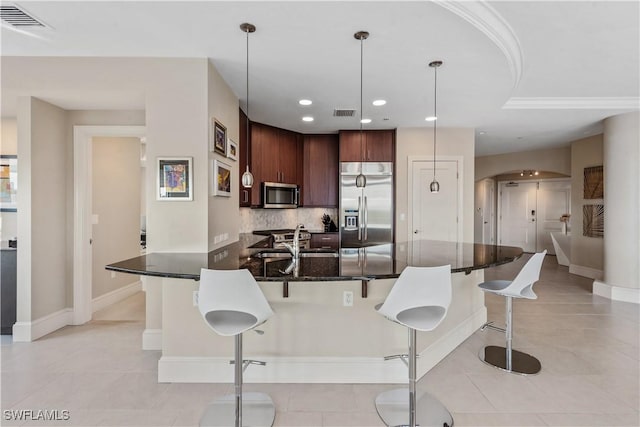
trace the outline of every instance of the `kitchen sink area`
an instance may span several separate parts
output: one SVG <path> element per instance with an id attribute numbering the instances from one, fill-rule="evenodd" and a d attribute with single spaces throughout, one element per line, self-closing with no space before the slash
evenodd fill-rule
<path id="1" fill-rule="evenodd" d="M 299 254 L 299 258 L 338 258 L 339 254 L 338 251 L 329 249 L 318 248 L 314 249 L 302 249 Z M 252 255 L 253 258 L 266 259 L 276 258 L 281 259 L 289 259 L 293 257 L 290 251 L 274 249 L 272 250 L 266 250 L 258 252 Z"/>

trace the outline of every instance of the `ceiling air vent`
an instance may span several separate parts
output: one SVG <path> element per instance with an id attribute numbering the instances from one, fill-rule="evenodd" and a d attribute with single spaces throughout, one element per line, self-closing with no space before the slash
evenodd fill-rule
<path id="1" fill-rule="evenodd" d="M 353 109 L 334 109 L 333 116 L 336 117 L 353 117 L 355 114 L 355 110 Z"/>
<path id="2" fill-rule="evenodd" d="M 23 28 L 26 27 L 45 27 L 45 25 L 31 16 L 26 13 L 22 10 L 17 7 L 13 6 L 0 6 L 0 16 L 3 21 L 15 27 Z"/>

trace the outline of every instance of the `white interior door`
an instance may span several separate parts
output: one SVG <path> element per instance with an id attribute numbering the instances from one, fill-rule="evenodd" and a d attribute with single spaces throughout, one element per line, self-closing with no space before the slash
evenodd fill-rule
<path id="1" fill-rule="evenodd" d="M 482 183 L 484 192 L 484 196 L 482 208 L 482 243 L 487 244 L 495 244 L 495 189 L 495 181 L 491 179 L 485 179 Z"/>
<path id="2" fill-rule="evenodd" d="M 536 251 L 540 252 L 546 249 L 549 254 L 556 254 L 550 236 L 550 232 L 559 232 L 563 231 L 562 223 L 559 218 L 565 214 L 570 214 L 571 183 L 569 178 L 565 180 L 551 181 L 546 181 L 540 182 L 537 197 L 538 214 L 537 217 L 537 247 Z"/>
<path id="3" fill-rule="evenodd" d="M 500 201 L 499 208 L 500 212 L 499 231 L 499 244 L 501 245 L 521 247 L 526 252 L 535 252 L 537 235 L 536 228 L 537 204 L 537 182 L 527 182 L 511 183 L 501 182 L 499 186 L 500 190 Z"/>
<path id="4" fill-rule="evenodd" d="M 430 193 L 430 184 L 433 179 L 433 161 L 412 161 L 412 190 L 411 194 L 412 214 L 412 228 L 411 233 L 413 256 L 419 256 L 420 250 L 420 242 L 427 240 L 456 241 L 461 237 L 458 219 L 460 215 L 459 208 L 460 192 L 458 175 L 458 161 L 453 160 L 449 161 L 436 161 L 436 177 L 440 185 L 440 191 L 436 193 Z"/>

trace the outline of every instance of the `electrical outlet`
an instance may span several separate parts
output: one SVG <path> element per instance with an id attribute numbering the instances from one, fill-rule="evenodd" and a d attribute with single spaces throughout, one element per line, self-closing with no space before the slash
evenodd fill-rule
<path id="1" fill-rule="evenodd" d="M 343 306 L 353 306 L 353 301 L 354 295 L 352 291 L 344 291 L 343 294 Z"/>
<path id="2" fill-rule="evenodd" d="M 116 273 L 115 271 L 111 271 L 111 277 L 112 279 L 116 277 Z"/>
<path id="3" fill-rule="evenodd" d="M 198 306 L 199 291 L 193 291 L 193 306 L 196 307 Z"/>
<path id="4" fill-rule="evenodd" d="M 214 244 L 216 244 L 220 242 L 220 237 L 221 236 L 217 235 L 215 236 L 214 237 Z"/>

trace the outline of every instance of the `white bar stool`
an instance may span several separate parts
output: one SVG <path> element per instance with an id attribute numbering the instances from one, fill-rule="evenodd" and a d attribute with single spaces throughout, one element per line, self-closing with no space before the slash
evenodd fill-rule
<path id="1" fill-rule="evenodd" d="M 416 367 L 417 363 L 416 331 L 432 331 L 440 324 L 446 315 L 452 298 L 451 279 L 451 266 L 447 265 L 438 267 L 407 267 L 400 275 L 378 312 L 390 320 L 405 326 L 409 329 L 409 355 L 385 356 L 385 360 L 400 358 L 409 366 L 409 388 L 396 389 L 384 392 L 377 396 L 375 403 L 378 414 L 387 426 L 419 426 L 448 427 L 453 426 L 453 418 L 447 409 L 434 397 L 425 392 L 418 398 L 416 391 Z"/>
<path id="2" fill-rule="evenodd" d="M 541 364 L 538 359 L 528 354 L 512 349 L 512 333 L 513 329 L 512 314 L 512 308 L 513 298 L 537 299 L 537 295 L 533 291 L 533 286 L 539 279 L 542 264 L 547 251 L 534 254 L 524 266 L 513 281 L 503 280 L 495 280 L 483 282 L 478 285 L 482 290 L 506 297 L 506 329 L 493 326 L 491 322 L 486 323 L 480 330 L 487 328 L 506 333 L 506 347 L 496 346 L 487 346 L 480 350 L 479 357 L 484 362 L 506 372 L 528 375 L 540 373 Z"/>
<path id="3" fill-rule="evenodd" d="M 221 397 L 207 407 L 200 421 L 200 427 L 227 426 L 243 427 L 241 426 L 268 427 L 272 426 L 275 418 L 275 407 L 269 395 L 262 393 L 242 393 L 243 371 L 251 364 L 265 365 L 265 363 L 252 360 L 242 360 L 242 333 L 263 323 L 274 314 L 259 286 L 248 270 L 215 270 L 201 269 L 198 303 L 199 310 L 207 324 L 218 334 L 224 336 L 235 336 L 235 343 L 234 374 L 235 394 Z M 262 335 L 263 331 L 256 331 Z"/>

